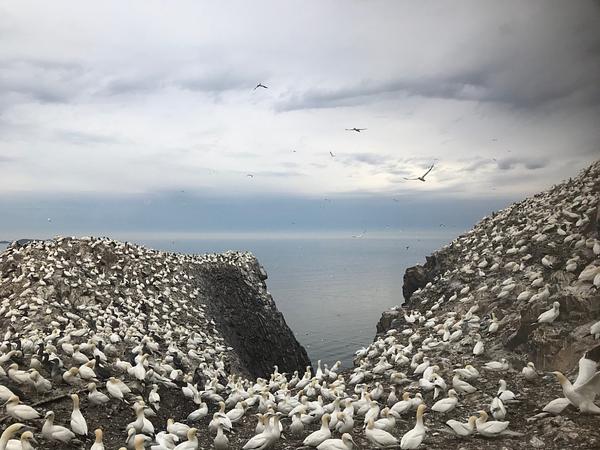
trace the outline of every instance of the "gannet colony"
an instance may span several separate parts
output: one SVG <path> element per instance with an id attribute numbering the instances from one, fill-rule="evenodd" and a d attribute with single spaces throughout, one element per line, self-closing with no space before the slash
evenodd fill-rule
<path id="1" fill-rule="evenodd" d="M 267 449 L 316 448 L 320 450 L 348 450 L 353 448 L 502 449 L 527 448 L 570 449 L 600 448 L 600 407 L 593 402 L 599 392 L 600 330 L 600 165 L 598 161 L 576 177 L 490 216 L 427 259 L 426 265 L 409 269 L 405 277 L 405 304 L 383 313 L 374 343 L 356 352 L 354 369 L 343 369 L 337 361 L 310 367 L 306 353 L 292 335 L 265 288 L 266 273 L 249 253 L 195 256 L 159 252 L 105 238 L 71 238 L 15 243 L 0 255 L 1 344 L 0 349 L 0 400 L 2 404 L 0 450 L 12 449 Z"/>

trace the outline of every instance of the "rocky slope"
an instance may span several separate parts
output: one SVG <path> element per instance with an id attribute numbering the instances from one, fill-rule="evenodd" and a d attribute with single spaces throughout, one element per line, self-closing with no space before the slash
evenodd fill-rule
<path id="1" fill-rule="evenodd" d="M 526 382 L 520 371 L 531 361 L 539 371 L 562 371 L 575 377 L 579 358 L 599 344 L 589 329 L 600 320 L 600 238 L 599 234 L 600 162 L 596 162 L 574 178 L 485 218 L 472 229 L 430 256 L 424 265 L 407 269 L 404 280 L 405 305 L 384 312 L 377 326 L 378 336 L 373 345 L 361 353 L 355 370 L 368 370 L 377 365 L 380 356 L 390 352 L 395 355 L 408 346 L 413 347 L 411 365 L 405 368 L 409 382 L 421 382 L 418 376 L 409 376 L 425 356 L 450 387 L 455 370 L 471 363 L 482 376 L 471 383 L 478 389 L 475 394 L 460 396 L 460 413 L 462 420 L 481 409 L 490 411 L 490 403 L 497 393 L 499 377 L 506 380 L 510 389 L 518 395 L 519 403 L 505 405 L 511 429 L 524 433 L 524 437 L 507 437 L 490 448 L 503 447 L 600 448 L 600 437 L 593 417 L 583 416 L 571 406 L 560 416 L 531 418 L 541 411 L 547 402 L 563 395 L 554 375 L 539 375 L 533 382 Z M 499 372 L 482 370 L 487 362 L 504 359 L 509 365 Z M 548 324 L 537 320 L 540 314 L 553 309 L 557 305 L 557 318 Z M 427 441 L 434 448 L 445 448 L 444 439 Z M 443 427 L 442 416 L 433 413 L 434 426 Z M 481 449 L 481 441 L 464 447 Z M 597 350 L 588 353 L 589 358 L 597 360 Z M 408 392 L 419 388 L 411 384 Z"/>
<path id="2" fill-rule="evenodd" d="M 101 311 L 113 312 L 103 320 L 119 321 L 134 316 L 141 334 L 146 334 L 161 347 L 164 332 L 177 332 L 176 327 L 186 327 L 185 333 L 197 333 L 208 354 L 223 356 L 224 363 L 239 373 L 255 377 L 269 375 L 276 364 L 284 371 L 303 369 L 310 363 L 305 350 L 299 345 L 267 290 L 265 283 L 267 274 L 251 253 L 230 252 L 223 254 L 195 255 L 181 255 L 150 250 L 140 246 L 104 239 L 86 238 L 80 239 L 60 238 L 52 241 L 33 241 L 15 245 L 0 255 L 0 298 L 2 302 L 0 328 L 14 330 L 15 335 L 52 333 L 59 325 L 62 335 L 68 335 L 67 326 L 73 329 L 102 330 L 106 323 L 96 315 Z"/>

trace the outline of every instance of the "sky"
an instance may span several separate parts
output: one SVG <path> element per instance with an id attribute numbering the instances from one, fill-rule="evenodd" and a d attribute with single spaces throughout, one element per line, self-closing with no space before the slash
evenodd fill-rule
<path id="1" fill-rule="evenodd" d="M 0 3 L 0 239 L 27 235 L 201 232 L 368 230 L 397 230 L 445 227 L 466 228 L 490 212 L 574 175 L 600 156 L 600 1 L 379 1 L 104 1 L 100 2 L 19 0 Z M 435 163 L 425 182 L 404 179 L 421 175 Z M 359 133 L 346 129 L 367 128 Z"/>

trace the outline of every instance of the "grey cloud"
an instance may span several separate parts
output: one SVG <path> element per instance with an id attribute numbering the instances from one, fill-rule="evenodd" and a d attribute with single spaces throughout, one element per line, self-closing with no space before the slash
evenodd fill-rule
<path id="1" fill-rule="evenodd" d="M 255 85 L 254 81 L 250 81 L 241 75 L 240 69 L 236 70 L 226 70 L 210 73 L 199 73 L 195 75 L 190 75 L 176 79 L 172 83 L 173 85 L 186 90 L 206 92 L 212 93 L 238 89 L 252 89 Z"/>
<path id="2" fill-rule="evenodd" d="M 356 163 L 360 163 L 365 164 L 372 166 L 380 166 L 384 164 L 389 161 L 389 157 L 386 155 L 371 153 L 356 153 L 352 154 L 347 154 L 339 155 L 338 159 L 343 162 L 352 165 Z"/>
<path id="3" fill-rule="evenodd" d="M 542 159 L 525 158 L 515 157 L 509 158 L 502 158 L 497 160 L 497 167 L 501 170 L 510 170 L 520 165 L 529 170 L 536 170 L 547 166 L 548 162 Z"/>
<path id="4" fill-rule="evenodd" d="M 54 133 L 55 137 L 60 141 L 65 141 L 76 144 L 113 144 L 122 143 L 121 139 L 111 136 L 93 133 L 74 130 L 59 130 Z"/>
<path id="5" fill-rule="evenodd" d="M 123 76 L 115 78 L 107 82 L 106 85 L 99 93 L 111 96 L 145 93 L 151 92 L 161 88 L 163 84 L 160 78 L 146 75 L 144 76 Z"/>
<path id="6" fill-rule="evenodd" d="M 10 98 L 21 97 L 43 103 L 58 103 L 67 102 L 81 93 L 81 88 L 86 85 L 85 76 L 85 69 L 79 64 L 71 62 L 64 62 L 52 60 L 18 59 L 4 61 L 0 66 L 0 91 L 3 95 L 4 99 L 3 103 L 10 102 Z"/>

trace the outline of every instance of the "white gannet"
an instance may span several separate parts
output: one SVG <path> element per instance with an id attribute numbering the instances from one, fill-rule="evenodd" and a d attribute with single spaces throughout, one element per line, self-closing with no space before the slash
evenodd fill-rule
<path id="1" fill-rule="evenodd" d="M 95 439 L 94 443 L 91 447 L 90 450 L 105 450 L 105 447 L 103 443 L 103 434 L 102 430 L 99 428 L 95 430 Z"/>
<path id="2" fill-rule="evenodd" d="M 493 417 L 497 420 L 501 420 L 505 418 L 506 414 L 506 409 L 501 399 L 495 396 L 490 404 L 490 413 L 491 411 Z"/>
<path id="3" fill-rule="evenodd" d="M 15 439 L 10 439 L 7 443 L 5 450 L 35 450 L 31 442 L 37 444 L 37 442 L 34 438 L 32 431 L 26 431 L 22 433 L 22 434 L 19 440 Z M 0 442 L 0 450 L 3 450 L 2 444 Z"/>
<path id="4" fill-rule="evenodd" d="M 554 302 L 552 307 L 551 309 L 544 312 L 539 315 L 537 321 L 539 323 L 551 323 L 558 318 L 560 313 L 559 309 L 560 307 L 560 303 L 558 302 Z"/>
<path id="5" fill-rule="evenodd" d="M 563 390 L 565 397 L 576 407 L 583 413 L 594 414 L 600 414 L 600 407 L 594 404 L 594 400 L 596 396 L 600 391 L 600 372 L 597 372 L 584 383 L 576 387 L 572 385 L 570 381 L 560 372 L 556 371 L 557 372 L 552 372 L 557 378 Z"/>
<path id="6" fill-rule="evenodd" d="M 483 366 L 483 368 L 489 371 L 498 372 L 507 371 L 510 367 L 506 359 L 502 358 L 500 362 L 496 361 L 491 361 L 487 363 Z"/>
<path id="7" fill-rule="evenodd" d="M 5 404 L 6 413 L 13 418 L 17 420 L 25 421 L 32 420 L 39 418 L 40 414 L 33 408 L 27 405 L 20 404 L 20 400 L 18 396 L 12 395 Z"/>
<path id="8" fill-rule="evenodd" d="M 173 450 L 198 450 L 199 444 L 197 438 L 197 428 L 190 428 L 187 432 L 187 441 L 181 443 L 176 446 Z"/>
<path id="9" fill-rule="evenodd" d="M 597 362 L 587 357 L 587 352 L 579 359 L 578 366 L 578 374 L 573 386 L 575 388 L 586 383 L 589 379 L 593 377 L 596 372 Z M 553 414 L 559 414 L 571 403 L 566 397 L 554 399 L 543 408 L 543 412 L 547 412 Z"/>
<path id="10" fill-rule="evenodd" d="M 324 441 L 331 438 L 331 432 L 329 428 L 330 415 L 326 413 L 321 417 L 322 424 L 319 430 L 315 431 L 307 436 L 303 441 L 303 445 L 308 446 L 315 447 Z"/>
<path id="11" fill-rule="evenodd" d="M 401 449 L 415 449 L 419 447 L 423 440 L 425 436 L 426 432 L 423 422 L 423 415 L 426 408 L 424 404 L 418 405 L 416 416 L 416 422 L 415 427 L 404 434 L 401 440 Z"/>
<path id="12" fill-rule="evenodd" d="M 484 436 L 489 437 L 493 437 L 498 435 L 505 431 L 508 427 L 509 423 L 508 421 L 500 422 L 502 421 L 487 421 L 488 417 L 487 413 L 483 410 L 479 412 L 480 416 L 477 419 L 475 423 L 477 432 Z"/>
<path id="13" fill-rule="evenodd" d="M 70 430 L 62 426 L 54 425 L 54 411 L 48 411 L 45 416 L 45 420 L 46 419 L 42 428 L 42 436 L 46 439 L 53 441 L 58 441 L 63 443 L 67 443 L 75 438 L 75 434 Z"/>
<path id="14" fill-rule="evenodd" d="M 458 403 L 458 399 L 456 391 L 453 389 L 448 390 L 448 397 L 440 400 L 435 403 L 431 408 L 431 410 L 437 412 L 441 413 L 445 413 L 451 411 L 456 407 Z"/>
<path id="15" fill-rule="evenodd" d="M 535 370 L 535 366 L 533 362 L 528 362 L 526 366 L 522 368 L 522 374 L 526 380 L 531 381 L 537 378 L 537 371 Z"/>
<path id="16" fill-rule="evenodd" d="M 79 406 L 80 402 L 79 398 L 77 394 L 72 394 L 71 398 L 73 402 L 73 410 L 72 410 L 70 423 L 72 431 L 77 434 L 85 437 L 88 433 L 88 428 L 87 423 L 80 410 Z"/>
<path id="17" fill-rule="evenodd" d="M 347 433 L 343 433 L 341 439 L 327 439 L 317 446 L 317 450 L 352 450 L 356 445 L 351 435 Z"/>
<path id="18" fill-rule="evenodd" d="M 470 394 L 476 391 L 478 389 L 469 383 L 461 379 L 457 372 L 454 376 L 452 380 L 452 385 L 455 391 L 456 392 L 462 394 Z"/>
<path id="19" fill-rule="evenodd" d="M 214 444 L 215 450 L 227 450 L 229 447 L 229 442 L 228 437 L 224 435 L 223 430 L 223 425 L 219 422 L 217 430 L 217 434 L 213 440 Z"/>
<path id="20" fill-rule="evenodd" d="M 397 439 L 392 435 L 386 431 L 374 427 L 374 422 L 371 418 L 368 423 L 365 430 L 365 435 L 367 439 L 373 446 L 377 448 L 381 448 L 391 446 L 396 446 L 398 443 Z"/>
<path id="21" fill-rule="evenodd" d="M 516 396 L 513 392 L 507 389 L 507 385 L 505 380 L 501 379 L 499 381 L 499 387 L 497 395 L 498 395 L 499 399 L 503 401 L 504 402 L 510 402 L 514 400 L 515 400 Z"/>
<path id="22" fill-rule="evenodd" d="M 6 447 L 10 439 L 26 425 L 20 423 L 16 423 L 7 427 L 3 432 L 0 438 L 0 450 L 6 450 Z"/>
<path id="23" fill-rule="evenodd" d="M 169 418 L 167 421 L 167 431 L 172 434 L 176 435 L 178 438 L 182 439 L 186 437 L 188 433 L 191 428 L 187 425 L 179 422 L 175 422 L 173 418 Z M 215 429 L 216 432 L 216 426 Z"/>
<path id="24" fill-rule="evenodd" d="M 456 420 L 448 420 L 446 423 L 453 431 L 457 436 L 461 437 L 465 437 L 470 435 L 474 433 L 475 427 L 475 422 L 477 418 L 476 416 L 470 416 L 467 422 L 463 423 Z"/>

